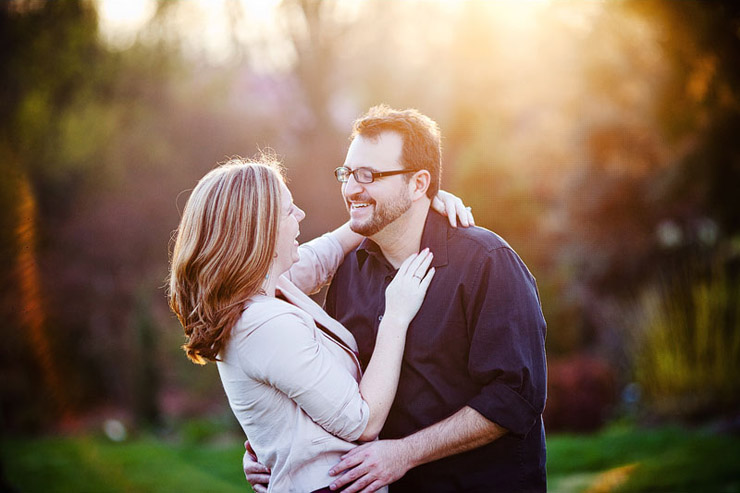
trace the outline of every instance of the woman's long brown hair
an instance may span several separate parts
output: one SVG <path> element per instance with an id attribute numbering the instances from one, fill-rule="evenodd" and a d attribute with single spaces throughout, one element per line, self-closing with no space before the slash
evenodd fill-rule
<path id="1" fill-rule="evenodd" d="M 266 155 L 256 161 L 232 159 L 212 170 L 201 179 L 190 196 L 183 212 L 171 257 L 169 287 L 169 305 L 183 326 L 187 340 L 183 347 L 189 359 L 199 364 L 217 360 L 218 355 L 228 340 L 233 326 L 238 320 L 248 299 L 260 291 L 271 266 L 275 252 L 280 208 L 280 185 L 282 178 L 279 162 Z"/>

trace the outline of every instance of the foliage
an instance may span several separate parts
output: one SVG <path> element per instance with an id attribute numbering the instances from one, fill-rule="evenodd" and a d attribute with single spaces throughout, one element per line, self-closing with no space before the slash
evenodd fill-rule
<path id="1" fill-rule="evenodd" d="M 687 267 L 682 273 L 674 275 L 655 288 L 647 290 L 641 299 L 635 351 L 635 376 L 650 407 L 657 415 L 690 418 L 701 417 L 740 409 L 740 305 L 740 280 L 736 271 L 723 263 L 716 262 L 708 272 L 695 266 Z"/>
<path id="2" fill-rule="evenodd" d="M 588 432 L 600 429 L 610 418 L 617 400 L 616 377 L 614 370 L 603 360 L 582 355 L 558 359 L 550 358 L 548 362 L 548 382 L 547 403 L 543 417 L 549 431 L 555 432 L 566 431 Z"/>

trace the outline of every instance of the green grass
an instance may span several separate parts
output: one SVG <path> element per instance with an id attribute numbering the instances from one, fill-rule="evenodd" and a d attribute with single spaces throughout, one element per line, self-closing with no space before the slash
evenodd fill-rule
<path id="1" fill-rule="evenodd" d="M 41 492 L 136 492 L 250 492 L 241 470 L 242 442 L 236 437 L 229 439 L 187 439 L 173 443 L 146 436 L 115 444 L 102 436 L 64 437 L 4 440 L 0 449 L 0 455 L 8 481 L 21 493 Z M 723 435 L 692 429 L 669 427 L 646 429 L 615 425 L 596 435 L 553 435 L 548 437 L 548 469 L 549 491 L 556 493 L 621 491 L 678 492 L 708 491 L 729 493 L 740 492 L 740 437 Z"/>
<path id="2" fill-rule="evenodd" d="M 549 491 L 556 493 L 590 491 L 651 492 L 683 492 L 706 491 L 731 493 L 740 491 L 740 436 L 729 436 L 677 427 L 664 427 L 652 429 L 638 429 L 626 426 L 614 426 L 593 436 L 560 435 L 548 438 L 548 473 Z M 623 473 L 614 470 L 628 466 Z"/>
<path id="3" fill-rule="evenodd" d="M 116 492 L 157 493 L 207 492 L 242 493 L 251 491 L 241 471 L 242 443 L 232 439 L 229 444 L 173 444 L 150 438 L 143 438 L 116 444 L 103 437 L 87 436 L 71 438 L 42 438 L 26 440 L 6 440 L 2 446 L 2 459 L 8 481 L 20 492 L 70 492 L 85 493 Z"/>

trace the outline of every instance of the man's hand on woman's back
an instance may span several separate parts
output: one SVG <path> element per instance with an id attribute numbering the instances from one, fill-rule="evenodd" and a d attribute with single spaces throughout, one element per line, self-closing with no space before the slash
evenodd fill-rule
<path id="1" fill-rule="evenodd" d="M 266 493 L 270 478 L 270 470 L 258 461 L 257 457 L 248 440 L 245 443 L 245 453 L 243 459 L 243 467 L 246 479 L 252 486 L 253 490 L 257 493 Z"/>

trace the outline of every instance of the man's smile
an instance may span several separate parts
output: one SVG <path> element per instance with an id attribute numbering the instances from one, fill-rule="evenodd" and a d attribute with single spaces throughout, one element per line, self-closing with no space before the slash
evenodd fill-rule
<path id="1" fill-rule="evenodd" d="M 362 197 L 353 197 L 346 200 L 350 214 L 354 215 L 355 213 L 366 212 L 368 211 L 370 207 L 375 205 L 375 201 L 371 199 Z"/>

